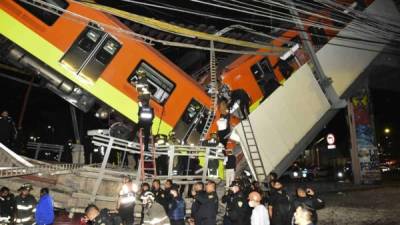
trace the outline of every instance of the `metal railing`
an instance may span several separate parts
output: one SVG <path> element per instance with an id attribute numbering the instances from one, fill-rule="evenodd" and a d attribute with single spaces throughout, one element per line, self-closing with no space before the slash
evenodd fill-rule
<path id="1" fill-rule="evenodd" d="M 64 151 L 64 146 L 60 145 L 52 144 L 41 143 L 33 142 L 28 142 L 27 145 L 27 149 L 34 150 L 35 150 L 35 159 L 38 159 L 39 153 L 43 151 L 57 153 L 57 161 L 60 162 L 62 154 Z"/>
<path id="2" fill-rule="evenodd" d="M 39 165 L 32 167 L 16 167 L 4 168 L 0 168 L 0 178 L 11 177 L 22 176 L 26 175 L 39 174 L 46 174 L 53 175 L 60 174 L 71 173 L 81 168 L 86 165 L 78 164 L 47 164 L 43 165 Z"/>
<path id="3" fill-rule="evenodd" d="M 208 162 L 213 159 L 220 160 L 224 159 L 223 148 L 219 147 L 183 145 L 170 145 L 161 145 L 155 146 L 154 153 L 156 158 L 162 156 L 168 156 L 168 171 L 167 175 L 156 176 L 159 179 L 173 179 L 179 183 L 188 183 L 195 182 L 195 179 L 205 181 L 209 178 L 208 173 Z M 98 174 L 96 182 L 92 192 L 91 200 L 93 203 L 96 199 L 96 196 L 101 183 L 106 174 L 110 172 L 107 168 L 108 161 L 111 150 L 123 151 L 125 153 L 135 154 L 140 155 L 140 144 L 138 143 L 116 138 L 97 132 L 89 131 L 87 135 L 92 136 L 92 143 L 97 147 L 105 148 L 103 161 L 100 168 L 98 168 Z M 186 170 L 186 175 L 180 175 L 174 174 L 174 161 L 183 156 L 188 157 L 188 163 L 190 163 L 190 158 L 196 158 L 196 157 L 204 159 L 202 167 L 201 175 L 189 175 Z M 149 146 L 149 151 L 143 153 L 146 155 L 152 156 L 153 146 Z M 138 177 L 138 173 L 136 173 L 136 178 Z"/>

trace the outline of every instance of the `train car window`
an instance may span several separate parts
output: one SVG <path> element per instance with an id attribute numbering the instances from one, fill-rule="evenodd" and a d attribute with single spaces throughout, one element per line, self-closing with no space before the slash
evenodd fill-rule
<path id="1" fill-rule="evenodd" d="M 54 12 L 53 8 L 50 8 L 47 10 L 40 8 L 34 5 L 33 1 L 29 0 L 16 0 L 16 3 L 23 7 L 24 8 L 37 18 L 49 26 L 52 26 L 57 20 L 60 16 L 60 12 L 62 15 L 62 11 L 58 10 L 57 9 L 57 14 L 52 12 Z M 42 0 L 42 1 L 60 8 L 65 9 L 69 6 L 69 3 L 65 0 Z M 46 5 L 41 3 L 41 7 L 46 7 Z"/>
<path id="2" fill-rule="evenodd" d="M 186 108 L 177 124 L 174 129 L 177 137 L 182 140 L 192 143 L 197 143 L 200 138 L 200 133 L 199 129 L 204 126 L 203 122 L 203 118 L 207 115 L 208 110 L 200 103 L 196 99 L 192 99 Z"/>
<path id="3" fill-rule="evenodd" d="M 149 64 L 144 61 L 142 61 L 137 67 L 128 79 L 129 83 L 136 87 L 136 83 L 138 79 L 137 72 L 137 71 L 141 70 L 145 72 L 147 80 L 149 84 L 149 91 L 151 92 L 152 98 L 156 101 L 161 104 L 164 104 L 172 93 L 175 87 L 175 84 L 165 76 L 158 71 Z"/>
<path id="4" fill-rule="evenodd" d="M 107 37 L 102 43 L 95 54 L 95 56 L 91 58 L 88 62 L 83 68 L 80 73 L 81 75 L 89 78 L 93 81 L 97 80 L 105 69 L 109 63 L 110 63 L 121 47 L 121 45 L 117 40 L 110 36 L 107 36 Z"/>
<path id="5" fill-rule="evenodd" d="M 79 39 L 78 37 L 78 45 L 83 51 L 88 52 L 92 51 L 96 45 L 100 40 L 100 39 L 103 35 L 105 33 L 99 30 L 96 30 L 92 28 L 87 28 L 87 29 Z"/>
<path id="6" fill-rule="evenodd" d="M 257 63 L 252 66 L 251 70 L 256 80 L 258 85 L 263 93 L 264 97 L 264 99 L 271 95 L 273 91 L 274 91 L 279 87 L 279 83 L 276 80 L 275 75 L 271 66 L 267 58 L 264 58 Z"/>

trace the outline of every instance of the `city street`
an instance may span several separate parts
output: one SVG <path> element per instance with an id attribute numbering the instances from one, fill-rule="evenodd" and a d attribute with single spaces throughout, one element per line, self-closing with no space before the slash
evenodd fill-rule
<path id="1" fill-rule="evenodd" d="M 319 224 L 324 225 L 332 225 L 336 224 L 345 225 L 392 225 L 399 224 L 399 220 L 398 217 L 400 213 L 400 182 L 395 182 L 385 183 L 383 186 L 375 188 L 362 190 L 354 190 L 346 192 L 323 194 L 321 196 L 326 202 L 326 207 L 318 212 L 319 214 Z"/>

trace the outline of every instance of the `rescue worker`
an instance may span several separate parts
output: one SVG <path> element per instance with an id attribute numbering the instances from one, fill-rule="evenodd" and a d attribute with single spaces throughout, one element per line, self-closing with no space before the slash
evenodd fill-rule
<path id="1" fill-rule="evenodd" d="M 228 189 L 235 178 L 236 162 L 236 156 L 233 155 L 232 149 L 227 149 L 226 151 L 226 155 L 223 162 L 225 169 L 225 181 L 226 183 L 225 188 Z"/>
<path id="2" fill-rule="evenodd" d="M 11 117 L 9 115 L 8 111 L 5 110 L 1 112 L 0 117 L 0 143 L 1 143 L 8 147 L 11 147 L 12 141 L 16 139 L 17 135 L 17 130 L 15 126 L 15 124 Z"/>
<path id="3" fill-rule="evenodd" d="M 239 182 L 233 182 L 231 186 L 230 185 L 230 189 L 222 198 L 222 203 L 226 203 L 226 212 L 224 218 L 224 225 L 246 225 L 249 223 L 247 213 L 248 215 L 249 208 L 247 204 L 247 202 L 241 191 L 241 188 Z"/>
<path id="4" fill-rule="evenodd" d="M 253 210 L 251 216 L 251 225 L 269 225 L 270 223 L 267 210 L 263 204 L 261 204 L 262 197 L 261 196 L 258 192 L 251 192 L 249 195 L 249 201 L 248 203 L 251 208 L 253 208 Z"/>
<path id="5" fill-rule="evenodd" d="M 156 161 L 157 175 L 168 175 L 168 170 L 169 158 L 168 154 L 162 154 L 157 156 Z M 154 136 L 156 145 L 158 146 L 161 145 L 163 146 L 168 145 L 167 140 L 168 139 L 167 135 L 162 134 L 158 134 Z"/>
<path id="6" fill-rule="evenodd" d="M 140 199 L 142 199 L 146 193 L 150 191 L 150 186 L 149 184 L 145 182 L 146 183 L 142 183 L 141 186 L 140 195 Z M 143 224 L 144 214 L 145 210 L 145 206 L 146 205 L 142 204 L 141 215 L 141 219 L 140 224 Z"/>
<path id="7" fill-rule="evenodd" d="M 117 203 L 117 209 L 122 221 L 124 225 L 133 225 L 134 221 L 134 210 L 135 206 L 136 194 L 138 190 L 138 186 L 132 182 L 132 179 L 128 177 L 124 177 L 123 180 L 123 184 L 121 189 L 119 193 L 119 197 Z"/>
<path id="8" fill-rule="evenodd" d="M 142 70 L 138 70 L 136 73 L 137 77 L 136 84 L 136 88 L 139 94 L 139 102 L 138 119 L 139 117 L 138 126 L 138 133 L 142 128 L 142 135 L 144 146 L 144 150 L 148 152 L 148 145 L 150 140 L 151 130 L 153 120 L 154 116 L 154 109 L 150 106 L 150 102 L 151 94 L 149 90 L 149 87 L 146 75 L 146 72 Z"/>
<path id="9" fill-rule="evenodd" d="M 38 203 L 36 209 L 35 217 L 37 225 L 49 225 L 53 224 L 54 220 L 54 209 L 53 207 L 54 203 L 52 198 L 49 194 L 49 189 L 47 188 L 42 188 L 40 191 L 40 198 Z"/>
<path id="10" fill-rule="evenodd" d="M 16 212 L 15 221 L 17 225 L 31 225 L 35 224 L 35 220 L 34 215 L 35 214 L 37 201 L 36 200 L 29 192 L 33 189 L 31 184 L 23 184 L 18 190 L 21 194 L 15 198 L 16 210 Z"/>
<path id="11" fill-rule="evenodd" d="M 242 89 L 235 89 L 237 90 L 232 90 L 230 93 L 230 101 L 228 106 L 231 114 L 238 108 L 240 109 L 240 118 L 242 119 L 246 119 L 249 114 L 250 111 L 249 111 L 251 100 L 248 94 Z"/>
<path id="12" fill-rule="evenodd" d="M 155 197 L 155 201 L 162 205 L 166 211 L 167 213 L 168 207 L 168 203 L 166 202 L 166 198 L 164 190 L 161 187 L 160 180 L 156 179 L 154 181 L 153 179 L 151 191 L 154 195 Z"/>
<path id="13" fill-rule="evenodd" d="M 112 215 L 110 214 L 108 209 L 103 209 L 100 211 L 96 205 L 90 205 L 86 207 L 85 212 L 86 222 L 90 221 L 92 225 L 122 225 L 122 221 L 120 217 L 116 215 Z"/>
<path id="14" fill-rule="evenodd" d="M 0 190 L 0 224 L 2 225 L 6 225 L 11 224 L 14 218 L 15 205 L 15 201 L 14 196 L 7 187 L 2 187 Z"/>
<path id="15" fill-rule="evenodd" d="M 219 160 L 217 159 L 210 158 L 208 162 L 208 175 L 216 178 L 218 177 L 218 174 Z M 217 147 L 219 144 L 220 146 L 218 147 L 223 147 L 219 142 L 218 138 L 217 133 L 211 133 L 210 135 L 210 139 L 209 139 L 203 144 L 204 146 Z M 218 154 L 218 152 L 215 153 Z"/>
<path id="16" fill-rule="evenodd" d="M 216 218 L 218 211 L 218 197 L 216 191 L 216 183 L 213 181 L 208 181 L 205 187 L 205 192 L 201 192 L 197 195 L 195 197 L 196 201 L 198 201 L 199 205 L 199 207 L 196 213 L 195 218 L 196 216 L 195 223 L 197 225 L 215 225 L 216 223 Z"/>
<path id="17" fill-rule="evenodd" d="M 294 224 L 301 225 L 314 225 L 312 221 L 312 210 L 311 210 L 304 204 L 302 204 L 297 207 L 295 212 L 294 215 Z"/>
<path id="18" fill-rule="evenodd" d="M 144 193 L 142 197 L 141 197 L 144 210 L 143 223 L 141 224 L 148 225 L 169 225 L 170 221 L 163 207 L 158 203 L 155 200 L 154 194 L 152 192 L 148 191 L 148 192 Z"/>
<path id="19" fill-rule="evenodd" d="M 171 224 L 172 225 L 185 225 L 185 212 L 186 208 L 184 199 L 179 195 L 179 187 L 175 184 L 170 191 L 170 193 L 172 197 L 171 201 L 168 204 L 168 214 Z"/>
<path id="20" fill-rule="evenodd" d="M 198 182 L 193 185 L 193 190 L 192 188 L 191 194 L 194 200 L 192 203 L 191 210 L 191 216 L 188 221 L 191 225 L 195 224 L 195 221 L 200 221 L 198 211 L 200 207 L 200 203 L 197 199 L 196 201 L 196 196 L 197 196 L 204 192 L 204 185 L 202 182 Z"/>
<path id="21" fill-rule="evenodd" d="M 292 200 L 291 198 L 283 188 L 283 187 L 282 183 L 278 180 L 276 180 L 272 182 L 272 186 L 273 190 L 272 190 L 268 208 L 270 217 L 271 217 L 271 224 L 274 225 L 289 225 L 291 224 Z"/>
<path id="22" fill-rule="evenodd" d="M 318 219 L 317 210 L 322 209 L 325 205 L 324 201 L 317 197 L 316 193 L 311 188 L 307 188 L 299 187 L 296 191 L 297 196 L 294 198 L 293 203 L 293 207 L 295 210 L 299 206 L 303 204 L 307 205 L 312 214 L 312 221 L 314 225 L 316 225 L 318 221 Z"/>
<path id="23" fill-rule="evenodd" d="M 218 129 L 217 133 L 219 142 L 220 142 L 226 149 L 229 138 L 229 134 L 231 133 L 230 120 L 230 114 L 228 108 L 227 102 L 223 100 L 223 102 L 222 100 L 219 107 L 220 109 L 220 117 L 217 121 L 217 129 Z"/>

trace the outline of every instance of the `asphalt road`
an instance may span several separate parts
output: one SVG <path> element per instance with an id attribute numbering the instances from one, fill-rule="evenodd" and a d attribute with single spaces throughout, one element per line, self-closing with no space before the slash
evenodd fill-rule
<path id="1" fill-rule="evenodd" d="M 345 191 L 327 193 L 320 195 L 326 201 L 326 207 L 318 212 L 320 225 L 391 225 L 400 225 L 400 181 L 396 180 L 385 180 L 383 184 L 379 186 L 356 188 Z"/>

